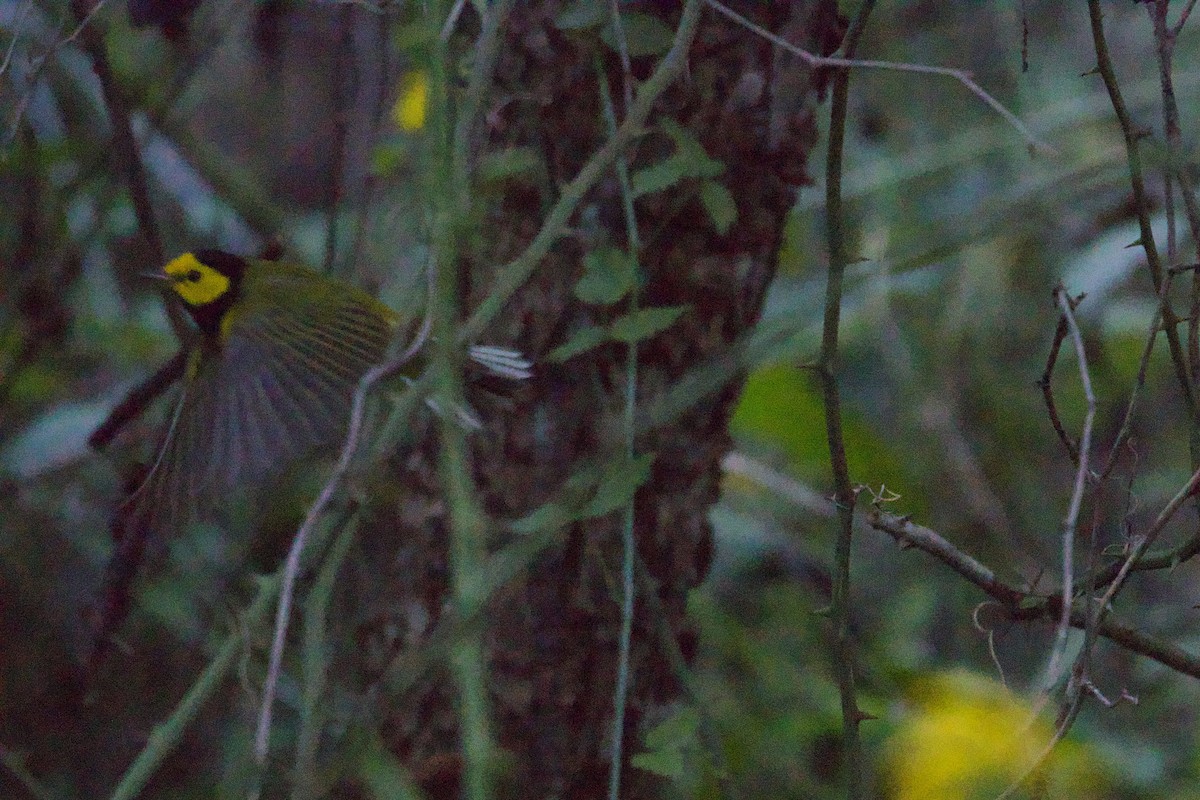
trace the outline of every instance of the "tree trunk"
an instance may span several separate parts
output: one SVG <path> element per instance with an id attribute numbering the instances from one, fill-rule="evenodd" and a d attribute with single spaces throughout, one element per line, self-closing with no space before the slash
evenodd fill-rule
<path id="1" fill-rule="evenodd" d="M 735 200 L 737 220 L 721 235 L 700 201 L 698 180 L 689 178 L 636 200 L 642 307 L 684 305 L 690 308 L 672 327 L 639 345 L 636 392 L 639 409 L 692 370 L 730 355 L 730 345 L 757 322 L 765 292 L 774 274 L 785 220 L 816 138 L 813 111 L 824 77 L 709 6 L 704 12 L 684 77 L 662 95 L 643 135 L 627 155 L 631 173 L 672 155 L 675 146 L 659 124 L 668 118 L 689 131 L 724 169 L 716 178 Z M 602 797 L 608 781 L 621 600 L 622 512 L 563 526 L 550 546 L 494 595 L 482 620 L 495 735 L 507 755 L 505 785 L 522 797 Z M 570 230 L 513 299 L 486 341 L 513 343 L 539 361 L 537 377 L 506 411 L 487 415 L 486 430 L 472 439 L 475 478 L 482 504 L 494 521 L 520 518 L 553 496 L 577 469 L 617 459 L 622 451 L 627 347 L 604 344 L 556 366 L 543 357 L 583 325 L 607 323 L 627 309 L 583 304 L 572 294 L 586 253 L 604 245 L 628 249 L 620 186 L 612 169 L 583 202 Z M 671 654 L 675 648 L 690 660 L 696 641 L 686 613 L 687 596 L 706 576 L 714 547 L 707 512 L 718 496 L 721 460 L 729 447 L 727 425 L 741 378 L 701 398 L 673 422 L 639 435 L 636 452 L 656 454 L 650 476 L 635 496 L 635 534 L 640 561 L 625 734 L 624 797 L 657 797 L 656 777 L 628 766 L 646 731 L 685 697 Z M 507 22 L 492 94 L 486 107 L 486 152 L 524 145 L 545 159 L 539 180 L 509 181 L 477 194 L 481 242 L 463 267 L 464 284 L 474 303 L 486 294 L 495 266 L 511 259 L 531 240 L 558 191 L 607 138 L 594 59 L 606 69 L 620 120 L 624 75 L 617 55 L 592 31 L 563 31 L 553 25 L 563 3 L 517 3 Z M 447 521 L 436 478 L 437 437 L 432 428 L 417 447 L 394 462 L 404 488 L 394 506 L 374 514 L 365 529 L 364 550 L 377 556 L 356 585 L 360 610 L 355 667 L 370 676 L 388 655 L 417 647 L 448 605 Z M 385 743 L 419 778 L 430 798 L 457 797 L 457 737 L 453 682 L 433 672 L 383 705 Z M 732 4 L 749 19 L 811 52 L 830 52 L 844 29 L 833 0 Z M 680 11 L 660 3 L 637 7 L 674 29 Z M 645 78 L 658 59 L 633 55 L 634 78 Z"/>

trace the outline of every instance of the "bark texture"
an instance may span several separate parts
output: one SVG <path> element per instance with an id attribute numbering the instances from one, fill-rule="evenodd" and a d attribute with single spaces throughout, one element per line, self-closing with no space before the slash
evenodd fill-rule
<path id="1" fill-rule="evenodd" d="M 690 370 L 728 355 L 729 344 L 756 322 L 775 267 L 786 216 L 816 139 L 813 111 L 824 76 L 710 8 L 706 9 L 690 53 L 688 73 L 661 97 L 650 122 L 671 118 L 698 138 L 709 156 L 726 164 L 718 179 L 736 200 L 737 220 L 722 236 L 701 206 L 696 180 L 636 200 L 641 243 L 642 306 L 690 305 L 676 325 L 639 346 L 638 404 L 648 403 Z M 598 797 L 606 791 L 620 612 L 621 517 L 620 512 L 562 528 L 553 544 L 493 598 L 483 622 L 496 737 L 507 754 L 503 793 L 523 797 Z M 530 241 L 558 191 L 606 138 L 594 58 L 602 59 L 622 117 L 620 61 L 595 32 L 564 32 L 553 25 L 563 3 L 517 3 L 508 21 L 486 117 L 486 150 L 526 146 L 545 157 L 541 175 L 483 189 L 477 197 L 479 242 L 463 268 L 464 289 L 475 303 L 486 293 L 494 266 L 508 261 Z M 689 660 L 696 640 L 686 612 L 687 593 L 705 578 L 714 548 L 707 513 L 718 494 L 720 460 L 729 448 L 727 425 L 740 380 L 702 398 L 677 421 L 641 436 L 636 449 L 657 454 L 650 479 L 637 493 L 635 535 L 644 573 L 636 605 L 625 753 L 638 752 L 641 735 L 684 697 L 670 654 L 675 646 Z M 558 366 L 542 364 L 533 384 L 473 442 L 476 480 L 485 509 L 496 519 L 518 518 L 544 502 L 578 469 L 621 453 L 626 349 L 606 344 Z M 394 653 L 421 646 L 423 637 L 443 612 L 448 592 L 447 523 L 436 480 L 436 441 L 432 433 L 394 465 L 404 489 L 396 503 L 372 517 L 363 543 L 371 565 L 360 576 L 357 670 L 370 677 Z M 584 202 L 571 229 L 511 303 L 487 341 L 512 342 L 537 359 L 561 343 L 578 327 L 606 322 L 625 310 L 584 305 L 571 294 L 585 254 L 599 245 L 627 246 L 619 183 L 611 170 Z M 435 672 L 381 706 L 386 743 L 418 777 L 430 798 L 458 796 L 453 682 Z M 831 52 L 844 30 L 833 1 L 733 4 L 741 13 L 809 51 Z M 656 163 L 674 152 L 670 138 L 655 127 L 627 154 L 631 170 Z M 654 776 L 628 768 L 622 793 L 629 798 L 658 796 Z M 638 10 L 659 15 L 673 29 L 680 10 L 667 4 L 643 4 Z M 632 59 L 634 76 L 648 75 L 655 57 Z"/>

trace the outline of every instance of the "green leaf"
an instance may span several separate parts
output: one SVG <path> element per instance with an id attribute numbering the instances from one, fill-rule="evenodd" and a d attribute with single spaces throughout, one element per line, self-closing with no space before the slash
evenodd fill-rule
<path id="1" fill-rule="evenodd" d="M 668 306 L 640 309 L 621 316 L 610 325 L 609 331 L 612 338 L 625 343 L 633 343 L 653 336 L 671 326 L 690 307 L 685 305 Z"/>
<path id="2" fill-rule="evenodd" d="M 687 176 L 685 163 L 673 156 L 654 165 L 637 170 L 631 177 L 631 186 L 634 197 L 638 197 L 667 189 L 683 180 Z"/>
<path id="3" fill-rule="evenodd" d="M 514 176 L 535 172 L 541 167 L 541 161 L 534 149 L 529 147 L 514 147 L 487 154 L 480 162 L 478 172 L 479 177 L 482 182 L 498 183 Z"/>
<path id="4" fill-rule="evenodd" d="M 692 133 L 670 118 L 664 118 L 661 123 L 663 130 L 672 140 L 675 146 L 675 153 L 662 161 L 637 171 L 631 177 L 632 189 L 635 197 L 664 190 L 687 178 L 712 178 L 724 172 L 725 165 L 709 156 Z"/>
<path id="5" fill-rule="evenodd" d="M 523 517 L 509 524 L 508 528 L 515 533 L 527 535 L 540 531 L 560 528 L 580 518 L 581 511 L 593 498 L 597 487 L 604 475 L 599 465 L 589 463 L 572 474 L 564 481 L 556 495 L 556 500 L 549 501 Z"/>
<path id="6" fill-rule="evenodd" d="M 385 177 L 396 173 L 407 163 L 410 153 L 410 148 L 399 141 L 385 141 L 377 145 L 374 149 L 371 156 L 371 173 L 376 176 Z"/>
<path id="7" fill-rule="evenodd" d="M 656 16 L 640 12 L 627 12 L 620 15 L 627 53 L 630 58 L 636 58 L 666 53 L 671 47 L 675 32 Z M 613 26 L 609 23 L 601 34 L 602 41 L 615 51 L 619 51 L 617 36 Z"/>
<path id="8" fill-rule="evenodd" d="M 676 155 L 690 170 L 689 174 L 694 177 L 707 178 L 715 177 L 723 172 L 725 168 L 723 162 L 710 158 L 699 141 L 692 132 L 685 128 L 673 119 L 668 117 L 662 120 L 661 125 L 664 131 L 672 140 L 676 148 Z"/>
<path id="9" fill-rule="evenodd" d="M 376 735 L 372 735 L 363 742 L 356 769 L 357 778 L 363 784 L 370 796 L 376 800 L 415 800 L 423 796 L 412 776 L 406 768 Z"/>
<path id="10" fill-rule="evenodd" d="M 648 453 L 635 457 L 631 460 L 622 460 L 612 463 L 605 471 L 601 478 L 595 494 L 581 515 L 582 519 L 601 516 L 623 507 L 631 501 L 639 487 L 649 478 L 651 466 L 655 457 L 655 453 Z"/>
<path id="11" fill-rule="evenodd" d="M 645 745 L 650 750 L 660 750 L 666 748 L 673 748 L 680 749 L 696 743 L 700 724 L 700 714 L 693 708 L 688 706 L 682 708 L 649 731 L 645 736 Z"/>
<path id="12" fill-rule="evenodd" d="M 548 530 L 561 527 L 575 520 L 575 513 L 560 503 L 547 503 L 537 508 L 533 511 L 510 524 L 509 527 L 513 532 L 521 534 L 530 534 L 542 530 Z"/>
<path id="13" fill-rule="evenodd" d="M 578 330 L 563 344 L 553 350 L 546 356 L 546 360 L 553 363 L 561 363 L 602 344 L 609 339 L 607 330 L 593 326 L 589 326 Z"/>
<path id="14" fill-rule="evenodd" d="M 608 18 L 608 5 L 600 0 L 576 0 L 560 12 L 554 21 L 555 27 L 561 30 L 579 30 L 599 26 Z"/>
<path id="15" fill-rule="evenodd" d="M 718 234 L 725 235 L 737 217 L 737 207 L 730 191 L 722 184 L 714 180 L 706 180 L 700 186 L 700 199 Z"/>
<path id="16" fill-rule="evenodd" d="M 646 734 L 645 738 L 646 752 L 635 754 L 630 761 L 635 767 L 677 780 L 684 776 L 687 754 L 697 748 L 700 717 L 695 708 L 685 707 L 669 717 Z"/>
<path id="17" fill-rule="evenodd" d="M 426 49 L 437 40 L 440 31 L 439 27 L 432 25 L 423 18 L 416 21 L 400 27 L 396 30 L 393 36 L 393 43 L 396 48 L 402 51 L 421 51 Z"/>
<path id="18" fill-rule="evenodd" d="M 663 751 L 634 754 L 631 759 L 632 766 L 670 779 L 679 780 L 684 776 L 684 754 L 678 750 L 665 750 Z"/>
<path id="19" fill-rule="evenodd" d="M 584 258 L 585 275 L 579 280 L 574 289 L 575 296 L 583 302 L 595 305 L 605 305 L 615 303 L 631 291 L 637 283 L 636 265 L 633 258 L 624 251 L 615 247 L 607 246 L 589 252 Z"/>
<path id="20" fill-rule="evenodd" d="M 698 152 L 704 154 L 703 148 L 690 131 L 673 118 L 669 117 L 663 117 L 659 124 L 663 131 L 673 141 L 677 153 L 691 156 Z"/>

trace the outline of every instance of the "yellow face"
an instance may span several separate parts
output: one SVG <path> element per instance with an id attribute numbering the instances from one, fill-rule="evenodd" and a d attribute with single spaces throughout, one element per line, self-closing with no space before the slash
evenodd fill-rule
<path id="1" fill-rule="evenodd" d="M 164 272 L 172 282 L 172 287 L 186 304 L 195 307 L 206 305 L 222 297 L 230 288 L 230 278 L 213 268 L 200 262 L 192 253 L 184 253 L 171 261 L 163 267 Z"/>

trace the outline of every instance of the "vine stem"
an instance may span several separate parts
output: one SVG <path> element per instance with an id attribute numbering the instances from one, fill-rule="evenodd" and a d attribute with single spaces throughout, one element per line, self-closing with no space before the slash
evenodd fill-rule
<path id="1" fill-rule="evenodd" d="M 608 800 L 619 800 L 623 764 L 625 717 L 630 678 L 632 634 L 635 609 L 635 563 L 637 556 L 635 533 L 635 500 L 631 497 L 624 510 L 622 523 L 621 620 L 613 704 L 612 745 L 608 790 Z M 636 434 L 635 419 L 638 373 L 638 350 L 636 340 L 627 345 L 626 360 L 624 419 L 625 456 L 631 464 L 636 454 Z M 639 258 L 640 240 L 633 200 L 633 194 L 625 157 L 620 155 L 614 165 L 620 187 L 628 250 L 636 271 L 640 274 Z M 601 63 L 597 59 L 596 67 L 608 137 L 616 136 L 618 128 L 611 90 Z M 627 313 L 633 313 L 638 307 L 638 293 L 635 287 L 629 294 Z M 626 108 L 630 105 L 628 93 L 632 77 L 625 72 Z M 623 36 L 618 39 L 621 45 L 623 67 L 628 68 Z M 614 26 L 620 28 L 619 13 L 613 7 Z"/>
<path id="2" fill-rule="evenodd" d="M 843 152 L 849 81 L 849 72 L 842 68 L 833 81 L 826 177 L 826 244 L 829 260 L 821 344 L 816 370 L 821 383 L 827 436 L 839 523 L 835 544 L 830 615 L 835 637 L 835 656 L 843 723 L 843 759 L 848 799 L 862 798 L 862 760 L 859 727 L 865 716 L 857 704 L 855 657 L 850 617 L 851 566 L 855 491 L 850 478 L 840 407 L 840 394 L 837 375 L 839 331 L 845 267 L 849 260 L 844 235 L 841 190 Z M 845 39 L 843 51 L 852 58 L 875 0 L 865 0 Z"/>

